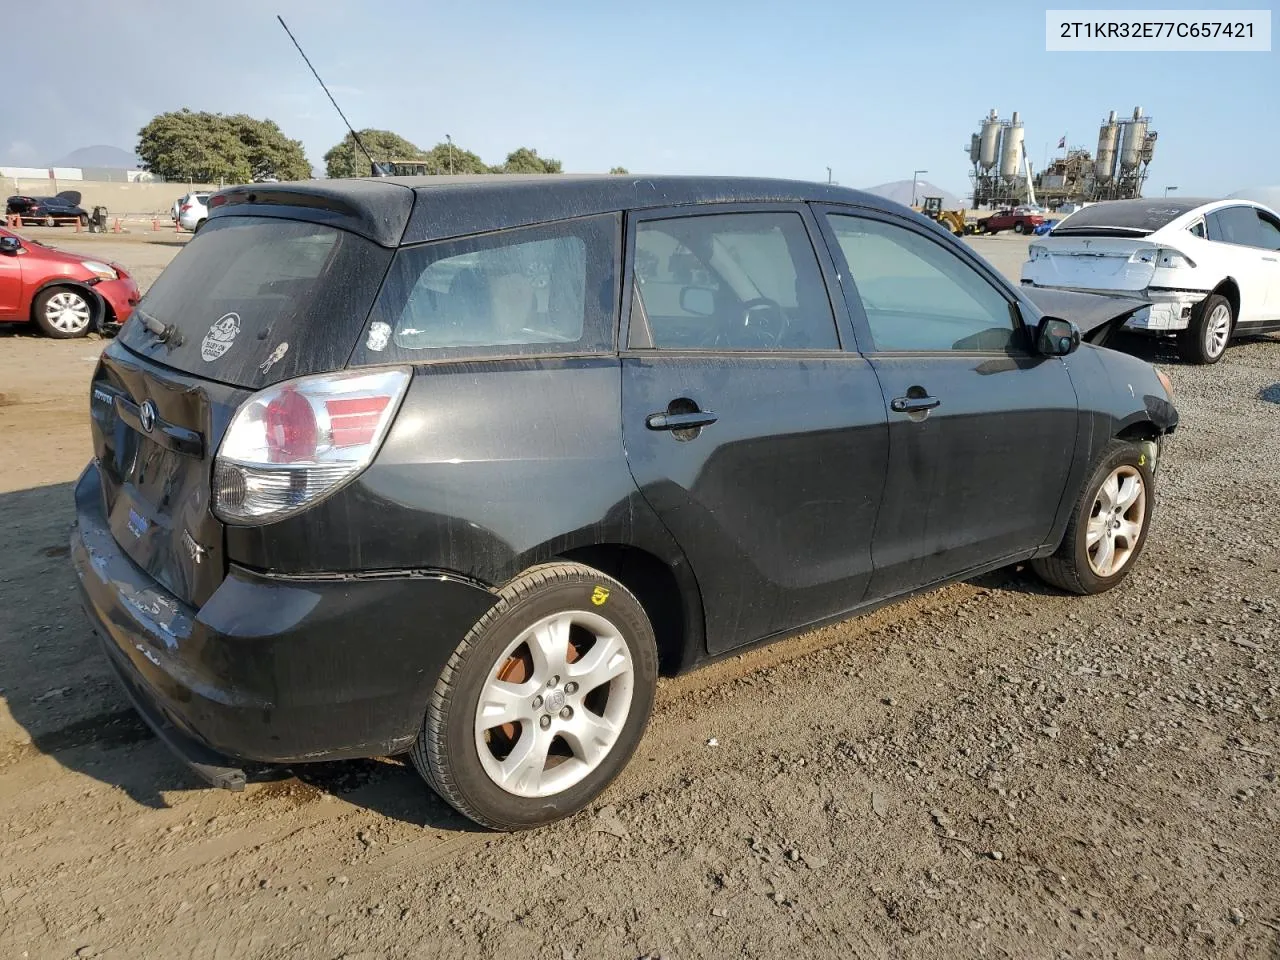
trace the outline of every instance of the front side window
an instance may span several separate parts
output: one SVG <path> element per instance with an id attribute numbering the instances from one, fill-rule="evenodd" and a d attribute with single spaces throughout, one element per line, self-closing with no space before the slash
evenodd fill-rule
<path id="1" fill-rule="evenodd" d="M 1262 211 L 1257 211 L 1259 240 L 1258 245 L 1266 249 L 1280 251 L 1280 223 Z"/>
<path id="2" fill-rule="evenodd" d="M 648 324 L 649 343 L 660 349 L 707 349 L 755 351 L 839 349 L 834 316 L 815 253 L 801 216 L 793 212 L 761 212 L 694 216 L 641 222 L 636 229 L 634 260 L 635 291 Z"/>
<path id="3" fill-rule="evenodd" d="M 373 362 L 471 356 L 598 352 L 612 348 L 618 223 L 617 215 L 604 215 L 409 247 L 398 251 L 374 308 L 356 362 Z"/>
<path id="4" fill-rule="evenodd" d="M 1006 351 L 1016 346 L 1015 328 L 1011 304 L 987 279 L 943 246 L 911 230 L 878 220 L 830 213 L 829 221 L 865 312 L 876 351 Z"/>

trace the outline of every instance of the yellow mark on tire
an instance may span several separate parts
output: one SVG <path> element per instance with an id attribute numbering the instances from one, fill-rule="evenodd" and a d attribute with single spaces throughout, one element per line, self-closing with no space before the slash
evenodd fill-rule
<path id="1" fill-rule="evenodd" d="M 605 604 L 610 594 L 610 590 L 600 585 L 596 585 L 591 596 L 591 602 L 597 606 L 601 606 Z"/>
<path id="2" fill-rule="evenodd" d="M 1146 459 L 1145 453 L 1141 453 L 1139 457 L 1139 466 L 1145 466 L 1147 457 Z"/>

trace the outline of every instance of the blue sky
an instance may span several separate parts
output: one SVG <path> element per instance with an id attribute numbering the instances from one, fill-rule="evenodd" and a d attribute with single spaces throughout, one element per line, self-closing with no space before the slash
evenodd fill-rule
<path id="1" fill-rule="evenodd" d="M 1280 181 L 1280 125 L 1273 114 L 1280 85 L 1280 53 L 1073 54 L 1044 52 L 1044 5 L 1021 2 L 848 4 L 826 0 L 711 2 L 664 0 L 619 4 L 575 0 L 546 4 L 497 0 L 475 4 L 387 1 L 370 4 L 284 0 L 193 5 L 151 0 L 66 0 L 48 5 L 18 4 L 6 11 L 6 34 L 49 34 L 51 10 L 77 42 L 106 51 L 109 66 L 77 70 L 68 56 L 50 60 L 42 43 L 6 45 L 7 74 L 23 78 L 21 94 L 6 98 L 0 130 L 0 163 L 41 165 L 83 145 L 103 143 L 132 148 L 138 130 L 155 112 L 182 107 L 269 117 L 304 144 L 315 166 L 344 128 L 273 17 L 282 13 L 356 127 L 388 127 L 427 148 L 448 134 L 492 164 L 520 144 L 561 159 L 567 171 L 603 171 L 619 163 L 634 172 L 747 174 L 824 179 L 829 165 L 838 181 L 855 187 L 908 178 L 922 167 L 928 180 L 961 196 L 968 188 L 967 139 L 989 107 L 1020 111 L 1026 124 L 1028 155 L 1037 168 L 1062 135 L 1093 150 L 1099 123 L 1112 108 L 1123 116 L 1140 103 L 1160 134 L 1147 193 L 1175 184 L 1182 195 L 1211 195 Z M 1129 2 L 1126 7 L 1160 9 L 1172 4 Z"/>

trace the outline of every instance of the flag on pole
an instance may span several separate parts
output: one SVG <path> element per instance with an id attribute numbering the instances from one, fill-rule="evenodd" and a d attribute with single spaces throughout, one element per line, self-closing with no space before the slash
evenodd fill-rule
<path id="1" fill-rule="evenodd" d="M 1057 145 L 1059 149 L 1066 149 L 1066 136 L 1064 135 L 1060 140 Z"/>

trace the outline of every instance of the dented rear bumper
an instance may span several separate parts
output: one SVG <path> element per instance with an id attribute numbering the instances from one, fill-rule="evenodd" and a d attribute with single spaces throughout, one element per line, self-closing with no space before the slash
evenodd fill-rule
<path id="1" fill-rule="evenodd" d="M 383 755 L 406 749 L 416 735 L 431 688 L 456 644 L 496 599 L 482 586 L 442 573 L 387 572 L 375 575 L 281 578 L 233 566 L 213 596 L 199 610 L 181 602 L 135 564 L 117 544 L 107 524 L 97 465 L 90 463 L 75 489 L 77 521 L 71 535 L 71 551 L 84 607 L 131 699 L 158 734 L 205 779 L 235 789 L 239 762 L 279 763 Z"/>

